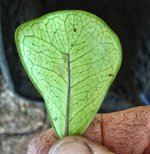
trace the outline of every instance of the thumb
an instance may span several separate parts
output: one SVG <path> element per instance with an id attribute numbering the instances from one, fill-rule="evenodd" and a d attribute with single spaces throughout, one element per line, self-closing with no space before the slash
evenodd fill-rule
<path id="1" fill-rule="evenodd" d="M 61 140 L 57 141 L 51 148 L 49 152 L 49 154 L 114 154 L 110 151 L 105 147 L 101 145 L 96 144 L 98 143 L 91 142 L 88 140 L 82 137 L 75 136 L 73 137 L 66 137 Z"/>

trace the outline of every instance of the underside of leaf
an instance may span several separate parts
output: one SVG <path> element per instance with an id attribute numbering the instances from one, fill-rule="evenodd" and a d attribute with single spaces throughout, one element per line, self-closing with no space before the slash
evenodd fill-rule
<path id="1" fill-rule="evenodd" d="M 28 22 L 20 26 L 16 31 L 15 38 L 20 57 L 25 69 L 33 83 L 43 97 L 45 101 L 50 117 L 52 123 L 59 137 L 70 135 L 82 134 L 90 124 L 99 108 L 107 92 L 119 69 L 121 62 L 121 48 L 119 40 L 115 33 L 99 18 L 91 13 L 75 10 L 69 10 L 67 11 L 62 11 L 51 13 L 37 19 Z"/>

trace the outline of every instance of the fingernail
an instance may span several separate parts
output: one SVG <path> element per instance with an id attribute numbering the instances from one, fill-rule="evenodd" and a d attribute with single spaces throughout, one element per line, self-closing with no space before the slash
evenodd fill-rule
<path id="1" fill-rule="evenodd" d="M 93 153 L 88 145 L 82 140 L 75 138 L 65 138 L 65 139 L 61 141 L 56 143 L 51 149 L 49 153 L 50 154 L 91 154 Z"/>
<path id="2" fill-rule="evenodd" d="M 82 137 L 81 137 L 75 136 L 77 137 L 66 137 L 63 139 L 56 142 L 52 147 L 49 152 L 49 154 L 114 154 L 114 153 L 110 151 L 105 147 L 102 145 L 96 144 L 98 143 L 91 142 L 88 140 Z"/>

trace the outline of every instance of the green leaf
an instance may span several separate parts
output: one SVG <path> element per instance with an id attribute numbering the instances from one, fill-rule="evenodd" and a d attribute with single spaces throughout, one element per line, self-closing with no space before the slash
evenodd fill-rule
<path id="1" fill-rule="evenodd" d="M 16 31 L 15 38 L 20 57 L 26 71 L 33 83 L 45 100 L 46 106 L 50 115 L 51 122 L 57 133 L 60 138 L 69 135 L 82 134 L 87 128 L 93 119 L 99 108 L 107 92 L 119 69 L 121 62 L 121 46 L 118 38 L 114 32 L 98 17 L 90 13 L 82 11 L 72 10 L 60 11 L 48 14 L 44 16 L 21 25 Z"/>

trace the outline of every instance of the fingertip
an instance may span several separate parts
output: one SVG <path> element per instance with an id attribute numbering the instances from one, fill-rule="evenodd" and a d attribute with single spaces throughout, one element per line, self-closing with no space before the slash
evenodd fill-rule
<path id="1" fill-rule="evenodd" d="M 101 114 L 97 114 L 96 116 L 88 128 L 83 135 L 85 137 L 91 141 L 96 142 L 100 144 L 102 144 L 102 118 Z"/>
<path id="2" fill-rule="evenodd" d="M 57 137 L 53 129 L 52 128 L 48 130 L 47 130 L 38 136 L 33 138 L 30 142 L 28 146 L 27 153 L 28 154 L 43 154 L 48 153 L 48 152 L 52 145 L 56 142 L 57 138 Z"/>
<path id="3" fill-rule="evenodd" d="M 49 154 L 67 154 L 65 153 L 70 154 L 70 153 L 73 154 L 91 154 L 91 151 L 87 145 L 88 144 L 84 144 L 86 143 L 86 139 L 83 138 L 78 136 L 67 136 L 69 137 L 64 137 L 64 138 L 56 142 L 51 148 L 49 152 Z"/>
<path id="4" fill-rule="evenodd" d="M 67 154 L 65 153 L 70 154 L 82 154 L 80 153 L 85 154 L 114 154 L 105 147 L 102 145 L 100 145 L 96 143 L 90 141 L 85 138 L 78 136 L 71 136 L 73 137 L 69 136 L 71 137 L 66 137 L 61 140 L 57 141 L 51 148 L 49 152 L 49 154 Z"/>
<path id="5" fill-rule="evenodd" d="M 36 139 L 35 140 L 36 137 L 32 139 L 29 143 L 27 151 L 27 154 L 36 154 L 36 150 L 37 152 L 36 148 L 37 149 L 35 141 Z"/>

